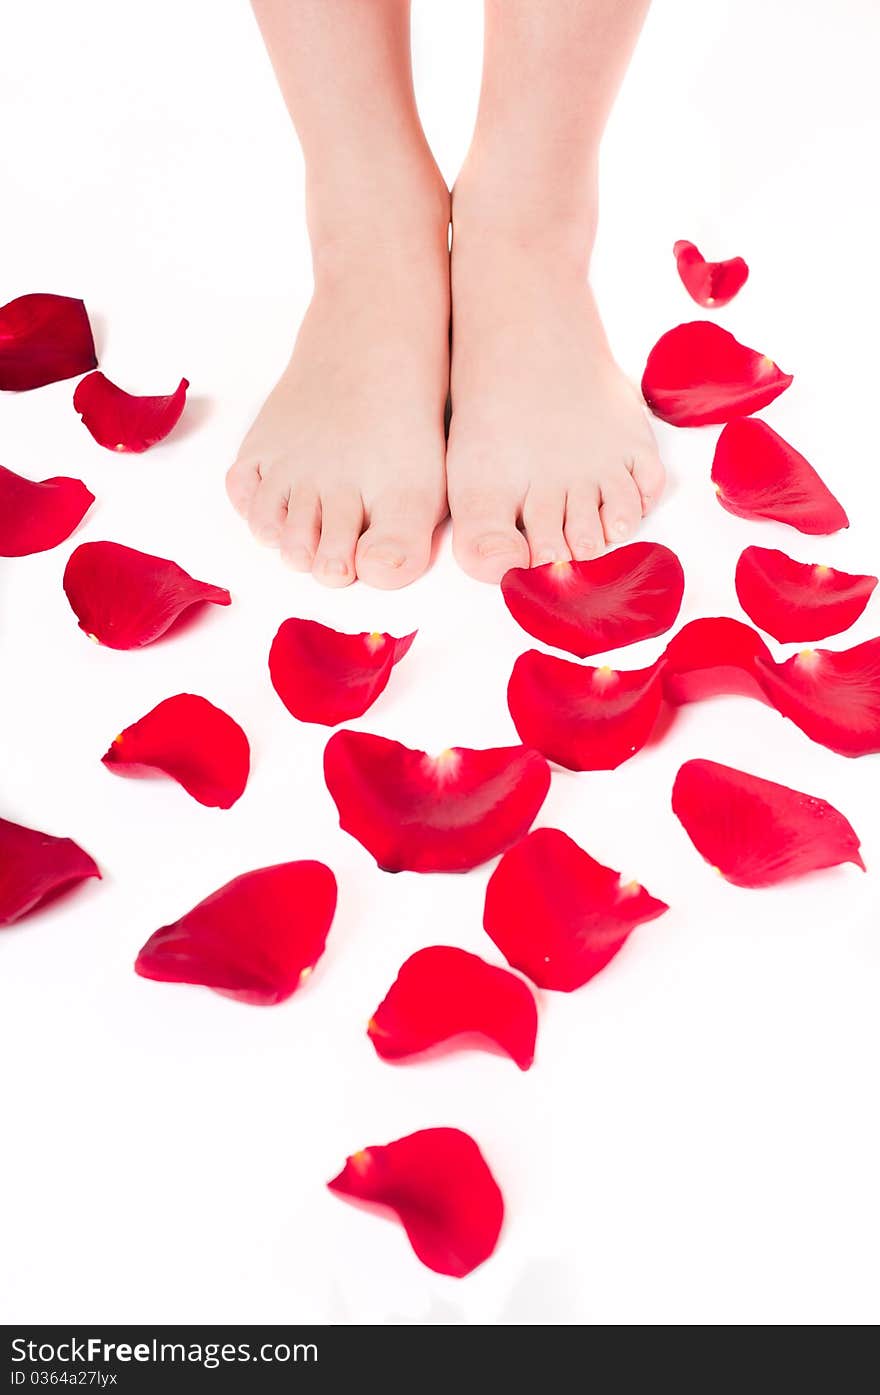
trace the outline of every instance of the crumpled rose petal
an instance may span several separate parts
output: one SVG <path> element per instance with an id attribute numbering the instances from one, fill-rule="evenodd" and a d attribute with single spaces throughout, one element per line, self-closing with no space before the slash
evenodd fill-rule
<path id="1" fill-rule="evenodd" d="M 746 416 L 767 405 L 790 385 L 793 377 L 783 373 L 771 359 L 739 343 L 733 335 L 709 321 L 696 321 L 680 325 L 663 335 L 650 352 L 642 380 L 642 391 L 647 404 L 655 415 L 674 425 L 683 427 L 722 423 Z"/>
<path id="2" fill-rule="evenodd" d="M 84 303 L 79 299 L 51 294 L 36 293 L 21 296 L 0 308 L 0 389 L 19 391 L 32 389 L 90 371 L 97 363 L 92 333 Z"/>
<path id="3" fill-rule="evenodd" d="M 776 520 L 809 535 L 826 535 L 849 527 L 849 520 L 843 508 L 808 461 L 763 421 L 750 419 L 729 423 L 721 433 L 716 445 L 711 474 L 718 501 L 725 510 L 741 518 Z"/>
<path id="4" fill-rule="evenodd" d="M 393 668 L 410 649 L 417 632 L 398 638 L 384 632 L 345 634 L 311 620 L 292 618 L 282 623 L 271 645 L 269 665 L 272 684 L 288 711 L 299 720 L 331 726 L 363 715 L 385 689 Z"/>
<path id="5" fill-rule="evenodd" d="M 159 981 L 201 985 L 251 1005 L 275 1005 L 289 998 L 309 976 L 322 955 L 335 912 L 337 896 L 336 878 L 327 866 L 317 861 L 294 861 L 247 872 L 226 884 L 174 923 L 157 930 L 140 950 L 134 968 L 141 977 Z"/>
<path id="6" fill-rule="evenodd" d="M 396 1214 L 418 1259 L 432 1271 L 458 1278 L 465 1277 L 490 1257 L 496 1246 L 505 1214 L 502 1194 L 474 1139 L 455 1128 L 433 1128 L 418 1131 L 383 1146 L 370 1146 L 349 1157 L 341 1173 L 327 1184 L 331 1191 L 348 1198 L 389 1208 Z"/>
<path id="7" fill-rule="evenodd" d="M 66 595 L 84 633 L 97 642 L 114 649 L 130 649 L 150 644 L 163 635 L 188 607 L 204 602 L 227 606 L 232 598 L 227 590 L 194 579 L 174 562 L 135 550 L 114 542 L 100 541 L 82 544 L 72 553 L 64 573 L 63 584 Z"/>
<path id="8" fill-rule="evenodd" d="M 729 882 L 747 888 L 766 887 L 804 874 L 850 862 L 864 870 L 858 838 L 848 821 L 826 801 L 709 760 L 690 760 L 681 767 L 674 783 L 672 808 L 698 852 Z"/>
<path id="9" fill-rule="evenodd" d="M 686 240 L 679 240 L 674 245 L 673 251 L 681 280 L 693 300 L 702 307 L 716 309 L 727 305 L 738 293 L 748 278 L 749 269 L 742 256 L 715 262 L 706 261 L 694 244 Z"/>
<path id="10" fill-rule="evenodd" d="M 663 659 L 644 669 L 631 671 L 583 666 L 532 649 L 517 658 L 508 686 L 507 696 L 510 713 L 521 740 L 554 762 L 573 770 L 611 770 L 626 761 L 645 745 L 658 718 L 663 698 Z"/>
<path id="11" fill-rule="evenodd" d="M 624 882 L 619 873 L 597 862 L 561 830 L 541 827 L 504 855 L 488 882 L 484 912 L 484 928 L 510 964 L 543 988 L 567 992 L 580 988 L 608 964 L 638 925 L 656 918 L 668 910 L 667 904 L 654 898 L 637 882 Z"/>
<path id="12" fill-rule="evenodd" d="M 136 396 L 123 391 L 100 372 L 95 372 L 82 379 L 75 390 L 73 404 L 93 438 L 105 448 L 119 452 L 142 453 L 168 436 L 181 417 L 185 405 L 188 382 L 184 377 L 173 394 L 162 396 Z"/>
<path id="13" fill-rule="evenodd" d="M 93 859 L 71 839 L 56 837 L 0 818 L 0 926 L 8 926 L 35 909 L 86 879 L 102 877 Z"/>
<path id="14" fill-rule="evenodd" d="M 750 546 L 743 551 L 736 568 L 736 590 L 740 604 L 755 624 L 783 643 L 821 640 L 848 630 L 862 614 L 877 584 L 877 577 L 843 572 L 823 565 L 800 563 L 778 550 Z"/>
<path id="15" fill-rule="evenodd" d="M 107 767 L 119 774 L 139 776 L 152 769 L 164 772 L 179 783 L 198 802 L 209 807 L 230 808 L 244 792 L 250 769 L 250 748 L 245 732 L 229 715 L 199 695 L 179 694 L 161 702 L 142 718 L 118 734 L 102 759 Z"/>
<path id="16" fill-rule="evenodd" d="M 70 536 L 94 502 L 94 496 L 80 480 L 67 477 L 56 477 L 39 482 L 32 481 L 0 466 L 0 557 L 21 557 L 53 548 Z"/>
<path id="17" fill-rule="evenodd" d="M 729 617 L 704 617 L 685 624 L 667 645 L 663 677 L 664 695 L 675 706 L 723 695 L 743 695 L 770 703 L 755 671 L 758 657 L 773 662 L 769 649 L 763 640 L 751 627 Z"/>
<path id="18" fill-rule="evenodd" d="M 541 641 L 566 650 L 582 658 L 660 635 L 670 628 L 679 612 L 684 588 L 684 574 L 676 554 L 658 543 L 640 542 L 624 546 L 588 561 L 555 562 L 531 568 L 513 568 L 502 579 L 501 590 L 511 615 L 523 629 Z"/>
<path id="19" fill-rule="evenodd" d="M 493 1042 L 511 1057 L 523 1071 L 533 1064 L 537 1029 L 537 1011 L 533 994 L 525 983 L 506 970 L 490 965 L 476 955 L 450 946 L 433 946 L 416 951 L 400 968 L 397 978 L 368 1023 L 368 1035 L 377 1053 L 383 1060 L 394 1061 L 415 1055 L 456 1037 L 476 1037 Z"/>
<path id="20" fill-rule="evenodd" d="M 857 757 L 880 752 L 880 637 L 840 652 L 821 649 L 805 649 L 782 664 L 760 659 L 755 663 L 757 676 L 771 704 L 784 716 L 789 718 L 811 739 L 843 756 Z"/>
<path id="21" fill-rule="evenodd" d="M 375 735 L 345 730 L 335 733 L 327 743 L 324 759 L 325 782 L 339 812 L 341 828 L 359 841 L 386 872 L 463 872 L 496 856 L 527 832 L 545 799 L 551 778 L 546 761 L 537 752 L 520 746 L 479 750 L 452 747 L 435 757 Z"/>

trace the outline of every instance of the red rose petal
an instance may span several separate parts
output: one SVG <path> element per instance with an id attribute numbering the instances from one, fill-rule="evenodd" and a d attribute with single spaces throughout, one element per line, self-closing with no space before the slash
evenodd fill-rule
<path id="1" fill-rule="evenodd" d="M 729 423 L 721 433 L 717 442 L 711 473 L 719 502 L 726 511 L 744 519 L 768 519 L 787 524 L 806 534 L 821 535 L 833 533 L 850 525 L 846 513 L 809 462 L 762 420 L 744 420 Z"/>
<path id="2" fill-rule="evenodd" d="M 392 1061 L 419 1054 L 438 1044 L 463 1035 L 476 1035 L 494 1042 L 525 1071 L 533 1064 L 537 1027 L 537 1011 L 533 995 L 526 984 L 507 971 L 490 965 L 477 956 L 450 946 L 432 946 L 415 952 L 401 967 L 396 980 L 370 1020 L 367 1033 L 379 1057 Z"/>
<path id="3" fill-rule="evenodd" d="M 100 879 L 101 874 L 94 860 L 69 838 L 59 838 L 0 818 L 0 926 L 8 926 L 39 906 L 82 881 L 94 877 Z"/>
<path id="4" fill-rule="evenodd" d="M 761 637 L 749 626 L 728 617 L 698 618 L 685 625 L 666 646 L 663 678 L 664 696 L 675 706 L 723 695 L 745 695 L 766 703 L 769 701 L 757 677 L 756 662 L 759 657 L 773 663 L 769 649 Z"/>
<path id="5" fill-rule="evenodd" d="M 189 794 L 203 805 L 228 809 L 240 798 L 246 786 L 250 764 L 249 742 L 241 727 L 229 716 L 202 697 L 190 694 L 179 694 L 161 702 L 142 718 L 122 731 L 115 739 L 102 759 L 107 767 L 122 775 L 140 775 L 150 769 L 160 770 L 180 783 Z"/>
<path id="6" fill-rule="evenodd" d="M 736 589 L 740 604 L 754 622 L 782 643 L 820 640 L 845 631 L 861 616 L 879 580 L 875 576 L 850 574 L 822 565 L 799 563 L 780 551 L 752 546 L 743 550 L 736 569 Z"/>
<path id="7" fill-rule="evenodd" d="M 34 482 L 0 466 L 0 557 L 19 557 L 52 549 L 71 535 L 94 501 L 94 497 L 80 480 L 67 477 L 56 477 L 40 482 Z"/>
<path id="8" fill-rule="evenodd" d="M 543 988 L 569 992 L 583 986 L 610 962 L 636 927 L 663 914 L 669 906 L 649 895 L 637 882 L 624 883 L 619 873 L 595 861 L 577 843 L 556 828 L 539 828 L 504 855 L 488 882 L 484 913 L 484 928 L 509 962 Z"/>
<path id="9" fill-rule="evenodd" d="M 770 702 L 784 716 L 790 719 L 813 740 L 844 756 L 855 757 L 880 752 L 880 637 L 843 651 L 808 649 L 780 664 L 759 659 L 756 664 L 757 676 Z"/>
<path id="10" fill-rule="evenodd" d="M 21 391 L 31 389 L 87 372 L 97 366 L 91 326 L 82 300 L 58 295 L 37 293 L 21 296 L 0 308 L 0 389 Z"/>
<path id="11" fill-rule="evenodd" d="M 417 632 L 398 638 L 384 632 L 345 634 L 311 620 L 292 618 L 282 623 L 272 643 L 269 659 L 270 676 L 275 689 L 288 711 L 299 720 L 331 726 L 363 715 L 386 687 L 393 668 L 410 649 Z"/>
<path id="12" fill-rule="evenodd" d="M 520 656 L 513 667 L 507 693 L 509 711 L 522 741 L 556 763 L 573 770 L 609 770 L 617 767 L 645 746 L 659 714 L 663 696 L 662 672 L 664 660 L 644 669 L 631 671 L 588 667 L 532 650 Z"/>
<path id="13" fill-rule="evenodd" d="M 174 923 L 157 930 L 141 949 L 134 967 L 140 976 L 159 981 L 202 985 L 251 1005 L 274 1005 L 290 997 L 312 971 L 323 952 L 336 907 L 337 887 L 332 871 L 321 862 L 297 860 L 248 872 L 227 883 Z"/>
<path id="14" fill-rule="evenodd" d="M 100 372 L 95 372 L 82 379 L 75 390 L 73 404 L 90 433 L 99 444 L 113 451 L 141 453 L 164 439 L 178 422 L 184 409 L 189 383 L 184 377 L 173 394 L 162 396 L 136 396 L 123 391 Z"/>
<path id="15" fill-rule="evenodd" d="M 674 783 L 672 808 L 697 850 L 727 880 L 741 887 L 765 887 L 813 871 L 851 862 L 864 870 L 858 838 L 848 821 L 828 802 L 709 760 L 690 760 L 681 767 Z"/>
<path id="16" fill-rule="evenodd" d="M 557 562 L 530 568 L 509 569 L 501 581 L 502 594 L 512 616 L 523 629 L 541 641 L 566 650 L 582 658 L 660 635 L 671 627 L 680 609 L 684 586 L 684 574 L 676 554 L 660 544 L 639 541 L 587 561 Z"/>
<path id="17" fill-rule="evenodd" d="M 343 730 L 331 737 L 324 752 L 325 782 L 338 808 L 341 828 L 357 839 L 386 871 L 451 872 L 467 871 L 499 854 L 528 831 L 548 792 L 551 772 L 539 753 L 518 746 L 483 750 L 452 748 L 435 757 L 372 734 Z"/>
<path id="18" fill-rule="evenodd" d="M 496 1246 L 504 1215 L 503 1197 L 474 1139 L 454 1128 L 433 1128 L 416 1132 L 383 1146 L 370 1146 L 349 1157 L 341 1173 L 327 1184 L 330 1190 L 345 1197 L 390 1208 L 398 1217 L 418 1258 L 431 1270 L 458 1278 L 464 1277 L 490 1257 Z"/>
<path id="19" fill-rule="evenodd" d="M 693 426 L 726 422 L 749 414 L 767 405 L 791 384 L 792 377 L 783 373 L 771 359 L 739 343 L 731 334 L 709 321 L 697 321 L 680 325 L 663 335 L 650 352 L 642 380 L 642 391 L 646 402 L 654 414 L 676 426 Z"/>
<path id="20" fill-rule="evenodd" d="M 749 272 L 748 266 L 742 257 L 713 262 L 706 261 L 693 243 L 685 240 L 680 240 L 675 243 L 673 250 L 680 278 L 688 292 L 696 303 L 707 308 L 720 308 L 728 304 L 738 293 L 748 278 Z"/>
<path id="21" fill-rule="evenodd" d="M 71 554 L 63 578 L 64 589 L 81 629 L 92 639 L 113 649 L 130 649 L 154 642 L 192 605 L 203 602 L 227 606 L 231 599 L 228 590 L 195 580 L 174 562 L 135 550 L 114 542 L 102 541 L 82 544 Z"/>

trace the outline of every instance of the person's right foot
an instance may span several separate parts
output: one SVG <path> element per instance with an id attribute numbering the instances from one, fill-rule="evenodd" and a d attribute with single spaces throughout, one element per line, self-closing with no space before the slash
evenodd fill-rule
<path id="1" fill-rule="evenodd" d="M 315 289 L 289 365 L 248 434 L 226 479 L 229 496 L 260 542 L 280 548 L 282 557 L 297 570 L 309 570 L 327 586 L 345 586 L 357 577 L 375 587 L 396 588 L 415 580 L 429 565 L 433 532 L 446 513 L 444 416 L 448 390 L 449 321 L 448 192 L 444 188 L 427 194 L 423 219 L 408 209 L 405 230 L 395 229 L 389 209 L 379 210 L 371 235 L 342 238 L 315 251 Z"/>

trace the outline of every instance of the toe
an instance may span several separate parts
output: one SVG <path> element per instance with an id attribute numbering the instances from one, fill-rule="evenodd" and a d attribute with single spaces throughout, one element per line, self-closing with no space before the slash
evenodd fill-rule
<path id="1" fill-rule="evenodd" d="M 599 512 L 599 495 L 596 489 L 586 490 L 569 490 L 565 514 L 565 537 L 572 556 L 575 560 L 582 561 L 590 560 L 605 549 L 605 540 Z"/>
<path id="2" fill-rule="evenodd" d="M 635 456 L 631 473 L 640 494 L 643 515 L 647 513 L 660 497 L 665 483 L 665 471 L 655 444 L 651 443 Z"/>
<path id="3" fill-rule="evenodd" d="M 602 503 L 599 511 L 605 539 L 609 545 L 625 541 L 633 535 L 642 516 L 641 496 L 633 478 L 622 465 L 601 478 Z"/>
<path id="4" fill-rule="evenodd" d="M 451 506 L 453 525 L 453 551 L 460 566 L 470 575 L 479 580 L 498 583 L 509 568 L 529 565 L 529 549 L 525 538 L 516 527 L 516 507 L 513 498 L 491 493 L 481 494 L 468 493 L 459 496 Z"/>
<path id="5" fill-rule="evenodd" d="M 248 524 L 255 538 L 265 545 L 275 547 L 279 545 L 282 532 L 286 519 L 288 502 L 290 491 L 289 486 L 275 473 L 261 479 L 258 487 L 251 500 L 248 512 Z"/>
<path id="6" fill-rule="evenodd" d="M 355 551 L 363 523 L 363 503 L 357 492 L 341 490 L 323 497 L 321 501 L 321 532 L 312 570 L 316 579 L 327 586 L 336 587 L 346 586 L 355 579 Z"/>
<path id="7" fill-rule="evenodd" d="M 535 566 L 547 563 L 570 560 L 571 554 L 563 533 L 565 498 L 563 491 L 553 491 L 530 488 L 523 506 L 523 524 L 529 548 L 531 565 Z"/>
<path id="8" fill-rule="evenodd" d="M 226 477 L 226 487 L 228 496 L 234 508 L 243 518 L 247 518 L 254 497 L 260 484 L 259 470 L 256 462 L 245 458 L 239 458 L 228 471 Z"/>
<path id="9" fill-rule="evenodd" d="M 312 569 L 319 540 L 321 511 L 317 494 L 304 490 L 294 490 L 288 503 L 287 516 L 281 536 L 280 545 L 282 559 L 295 570 L 308 571 Z"/>
<path id="10" fill-rule="evenodd" d="M 405 586 L 424 573 L 428 566 L 437 511 L 430 500 L 418 498 L 380 499 L 370 511 L 369 526 L 361 537 L 357 547 L 355 562 L 358 578 L 367 584 L 382 589 L 395 589 Z"/>

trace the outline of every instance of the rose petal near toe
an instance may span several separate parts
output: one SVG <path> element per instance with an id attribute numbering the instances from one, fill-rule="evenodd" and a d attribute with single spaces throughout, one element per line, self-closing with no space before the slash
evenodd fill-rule
<path id="1" fill-rule="evenodd" d="M 741 518 L 773 520 L 787 524 L 806 534 L 825 535 L 849 527 L 849 520 L 841 505 L 809 462 L 765 422 L 757 420 L 730 422 L 721 433 L 716 446 L 711 473 L 718 501 L 725 510 Z"/>
<path id="2" fill-rule="evenodd" d="M 626 881 L 617 872 L 597 862 L 566 834 L 554 828 L 538 829 L 504 855 L 488 882 L 484 912 L 484 928 L 509 962 L 542 988 L 570 992 L 584 985 L 610 962 L 636 927 L 665 913 L 669 906 L 651 896 L 638 882 Z"/>
<path id="3" fill-rule="evenodd" d="M 64 573 L 63 583 L 65 592 L 82 630 L 96 642 L 117 649 L 130 649 L 154 642 L 191 606 L 205 602 L 225 606 L 231 603 L 228 590 L 194 579 L 174 562 L 108 541 L 83 543 L 71 555 Z"/>
<path id="4" fill-rule="evenodd" d="M 339 812 L 341 827 L 359 841 L 385 871 L 464 872 L 500 854 L 528 830 L 549 791 L 550 771 L 542 756 L 521 746 L 480 750 L 453 747 L 435 757 L 372 734 L 343 730 L 331 737 L 324 752 L 325 781 Z"/>
<path id="5" fill-rule="evenodd" d="M 409 651 L 417 632 L 398 638 L 384 632 L 345 634 L 311 620 L 292 618 L 282 623 L 270 647 L 269 665 L 272 684 L 288 711 L 299 720 L 331 726 L 360 716 L 368 710 L 386 687 L 393 668 Z"/>
<path id="6" fill-rule="evenodd" d="M 229 715 L 198 695 L 178 694 L 163 701 L 143 717 L 117 735 L 102 760 L 107 767 L 119 774 L 139 776 L 150 770 L 161 771 L 177 781 L 192 797 L 205 806 L 228 809 L 240 798 L 247 784 L 250 766 L 250 747 L 244 731 Z"/>
<path id="7" fill-rule="evenodd" d="M 28 390 L 84 373 L 95 368 L 97 362 L 90 324 L 83 300 L 58 295 L 37 293 L 21 296 L 0 308 L 0 389 L 17 391 Z"/>
<path id="8" fill-rule="evenodd" d="M 673 788 L 672 807 L 698 852 L 727 880 L 741 887 L 764 887 L 811 872 L 851 862 L 864 870 L 857 835 L 843 815 L 826 801 L 712 761 L 691 759 L 680 768 Z"/>
<path id="9" fill-rule="evenodd" d="M 0 466 L 0 557 L 21 557 L 50 549 L 67 539 L 81 521 L 94 501 L 94 496 L 80 480 L 67 477 L 57 477 L 38 482 L 32 481 Z"/>
<path id="10" fill-rule="evenodd" d="M 582 658 L 660 635 L 672 626 L 681 606 L 685 579 L 678 557 L 666 547 L 650 542 L 634 543 L 589 561 L 557 562 L 529 569 L 518 568 L 508 571 L 501 582 L 502 595 L 512 616 L 524 630 L 543 642 L 569 651 Z"/>
<path id="11" fill-rule="evenodd" d="M 290 997 L 306 981 L 323 953 L 336 908 L 337 888 L 332 871 L 317 861 L 293 861 L 245 873 L 220 888 L 177 921 L 156 931 L 141 949 L 134 967 L 139 976 L 159 981 L 202 985 L 250 1005 L 274 1005 Z"/>
<path id="12" fill-rule="evenodd" d="M 681 280 L 693 300 L 704 308 L 718 309 L 728 304 L 738 293 L 748 278 L 749 268 L 741 256 L 714 262 L 706 261 L 693 243 L 685 240 L 680 240 L 675 243 L 673 250 Z"/>
<path id="13" fill-rule="evenodd" d="M 458 1278 L 465 1277 L 491 1256 L 496 1246 L 505 1214 L 502 1194 L 474 1139 L 452 1127 L 424 1129 L 383 1146 L 372 1145 L 350 1156 L 340 1174 L 327 1184 L 330 1190 L 345 1197 L 389 1208 L 396 1214 L 418 1259 L 432 1271 Z"/>
<path id="14" fill-rule="evenodd" d="M 165 438 L 178 422 L 184 409 L 189 382 L 184 378 L 172 394 L 164 396 L 134 396 L 121 389 L 99 372 L 95 372 L 82 379 L 75 390 L 73 404 L 93 438 L 105 448 L 119 452 L 141 453 Z"/>
<path id="15" fill-rule="evenodd" d="M 878 582 L 878 577 L 843 572 L 823 565 L 797 562 L 781 551 L 752 546 L 742 552 L 736 568 L 736 592 L 743 609 L 757 625 L 782 643 L 816 641 L 845 631 L 861 616 Z"/>
<path id="16" fill-rule="evenodd" d="M 757 676 L 756 661 L 761 658 L 772 664 L 772 657 L 766 643 L 751 627 L 729 617 L 703 617 L 686 624 L 666 646 L 663 676 L 664 695 L 671 704 L 679 705 L 724 695 L 744 695 L 768 703 L 768 698 Z"/>
<path id="17" fill-rule="evenodd" d="M 514 665 L 507 691 L 508 705 L 513 722 L 523 742 L 556 763 L 573 770 L 611 770 L 626 761 L 645 745 L 656 723 L 663 699 L 663 659 L 645 669 L 632 671 L 587 667 L 533 650 L 521 655 Z"/>
<path id="18" fill-rule="evenodd" d="M 781 664 L 761 658 L 756 660 L 756 675 L 770 702 L 784 716 L 789 718 L 811 739 L 844 756 L 857 757 L 880 752 L 880 637 L 839 652 L 822 649 L 806 649 Z"/>
<path id="19" fill-rule="evenodd" d="M 475 955 L 451 946 L 431 946 L 418 951 L 405 961 L 386 996 L 371 1018 L 366 1031 L 377 1053 L 383 1060 L 394 1061 L 409 1057 L 456 1038 L 473 1037 L 494 1043 L 526 1071 L 533 1064 L 537 1026 L 537 1010 L 533 995 L 525 983 L 506 970 L 491 965 Z"/>
<path id="20" fill-rule="evenodd" d="M 649 354 L 642 380 L 642 390 L 646 403 L 655 415 L 674 425 L 684 427 L 726 422 L 749 414 L 767 405 L 790 385 L 792 377 L 782 372 L 770 358 L 738 342 L 733 335 L 709 321 L 696 321 L 677 326 L 661 337 Z"/>
<path id="21" fill-rule="evenodd" d="M 69 838 L 57 837 L 0 818 L 0 926 L 10 925 L 49 900 L 89 878 L 100 878 L 101 874 L 95 862 L 85 851 Z"/>

